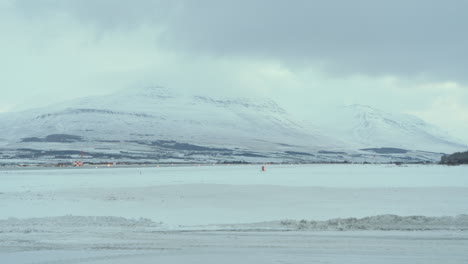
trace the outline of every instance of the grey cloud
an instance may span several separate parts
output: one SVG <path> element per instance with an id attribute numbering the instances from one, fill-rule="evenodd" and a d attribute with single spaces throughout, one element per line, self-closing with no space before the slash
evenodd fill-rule
<path id="1" fill-rule="evenodd" d="M 81 24 L 95 26 L 98 30 L 133 29 L 144 24 L 157 25 L 162 23 L 167 17 L 171 15 L 171 10 L 177 8 L 178 4 L 174 1 L 154 0 L 128 1 L 99 0 L 16 0 L 15 4 L 16 10 L 26 18 L 40 19 L 46 17 L 61 15 L 67 15 L 79 20 Z"/>
<path id="2" fill-rule="evenodd" d="M 410 75 L 425 74 L 430 78 L 441 80 L 467 81 L 468 55 L 465 51 L 468 44 L 468 36 L 465 32 L 468 25 L 468 1 L 432 1 L 422 0 L 404 1 L 400 0 L 392 1 L 360 0 L 355 1 L 267 0 L 256 0 L 222 1 L 218 0 L 174 1 L 53 0 L 32 1 L 17 1 L 17 8 L 29 16 L 38 16 L 55 12 L 63 12 L 96 26 L 101 30 L 111 30 L 117 28 L 130 28 L 145 24 L 166 29 L 156 44 L 163 48 L 193 54 L 216 56 L 238 56 L 270 59 L 279 61 L 290 67 L 321 66 L 331 73 L 340 74 Z"/>

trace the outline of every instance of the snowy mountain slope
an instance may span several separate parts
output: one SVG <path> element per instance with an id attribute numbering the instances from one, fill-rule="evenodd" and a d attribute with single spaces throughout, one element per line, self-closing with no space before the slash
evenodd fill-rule
<path id="1" fill-rule="evenodd" d="M 319 127 L 297 121 L 272 100 L 256 100 L 241 98 L 215 98 L 209 95 L 198 94 L 192 95 L 180 94 L 158 86 L 121 91 L 107 96 L 88 97 L 34 110 L 0 115 L 0 159 L 11 163 L 41 159 L 46 163 L 51 160 L 68 162 L 79 157 L 83 150 L 88 161 L 101 162 L 112 160 L 126 161 L 193 162 L 339 162 L 348 161 L 363 162 L 371 159 L 376 162 L 394 161 L 398 160 L 406 162 L 433 161 L 440 158 L 440 154 L 412 151 L 399 151 L 392 153 L 380 150 L 379 157 L 375 157 L 375 151 L 364 151 L 359 149 L 386 147 L 438 152 L 459 150 L 464 147 L 449 138 L 446 134 L 414 117 L 384 113 L 373 108 L 362 106 L 350 106 L 327 114 L 328 123 L 313 120 Z"/>
<path id="2" fill-rule="evenodd" d="M 388 113 L 369 106 L 361 105 L 349 105 L 335 110 L 328 114 L 326 119 L 321 122 L 320 126 L 336 138 L 341 140 L 347 142 L 355 148 L 377 148 L 386 147 L 399 148 L 413 150 L 420 150 L 449 153 L 467 148 L 468 147 L 452 137 L 442 130 L 414 116 L 404 114 Z"/>
<path id="3" fill-rule="evenodd" d="M 254 161 L 259 158 L 267 159 L 277 152 L 286 155 L 285 151 L 297 151 L 308 152 L 339 147 L 343 144 L 300 125 L 283 109 L 274 102 L 268 100 L 256 101 L 240 98 L 215 98 L 205 95 L 182 95 L 160 87 L 149 87 L 140 89 L 125 90 L 111 95 L 85 98 L 43 108 L 0 116 L 0 121 L 4 124 L 0 129 L 3 140 L 0 146 L 8 150 L 21 150 L 22 154 L 9 153 L 6 157 L 25 157 L 48 156 L 62 158 L 76 158 L 80 150 L 89 153 L 105 153 L 102 159 L 162 159 L 173 161 L 197 160 L 201 161 L 218 160 L 244 160 Z"/>
<path id="4" fill-rule="evenodd" d="M 95 140 L 134 140 L 140 138 L 147 140 L 174 140 L 207 145 L 240 146 L 252 146 L 256 148 L 279 146 L 286 144 L 299 144 L 314 147 L 329 147 L 335 144 L 332 140 L 317 134 L 313 135 L 292 120 L 285 110 L 272 101 L 264 101 L 256 102 L 246 99 L 217 99 L 205 96 L 187 96 L 175 94 L 166 89 L 158 87 L 151 87 L 142 89 L 132 90 L 101 97 L 90 97 L 45 108 L 13 115 L 1 130 L 1 134 L 8 139 L 20 139 L 30 137 L 42 137 L 52 134 L 69 134 Z"/>

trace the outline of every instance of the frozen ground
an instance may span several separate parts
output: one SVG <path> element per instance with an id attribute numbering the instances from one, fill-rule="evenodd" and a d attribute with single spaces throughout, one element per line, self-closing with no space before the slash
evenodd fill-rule
<path id="1" fill-rule="evenodd" d="M 307 165 L 267 166 L 267 172 L 261 172 L 258 165 L 236 166 L 113 168 L 89 168 L 0 170 L 0 263 L 156 263 L 240 263 L 459 263 L 468 263 L 468 167 L 424 166 L 401 167 L 386 165 Z"/>

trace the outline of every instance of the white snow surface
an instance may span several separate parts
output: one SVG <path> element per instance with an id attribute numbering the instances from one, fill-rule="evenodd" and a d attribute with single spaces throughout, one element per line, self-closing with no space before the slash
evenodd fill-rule
<path id="1" fill-rule="evenodd" d="M 157 167 L 95 167 L 54 169 L 44 168 L 0 170 L 0 263 L 240 263 L 466 263 L 468 259 L 468 166 L 451 167 L 432 165 L 417 165 L 405 167 L 382 165 L 268 165 L 263 173 L 258 165 L 226 166 Z"/>

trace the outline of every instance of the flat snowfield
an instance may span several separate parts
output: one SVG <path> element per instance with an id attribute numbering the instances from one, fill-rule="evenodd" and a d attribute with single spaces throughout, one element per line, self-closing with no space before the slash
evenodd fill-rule
<path id="1" fill-rule="evenodd" d="M 93 167 L 54 169 L 0 169 L 0 263 L 228 263 L 468 263 L 468 166 L 451 167 L 432 165 L 400 167 L 391 165 L 269 165 L 263 173 L 259 165 L 227 166 L 211 166 L 169 167 Z"/>

